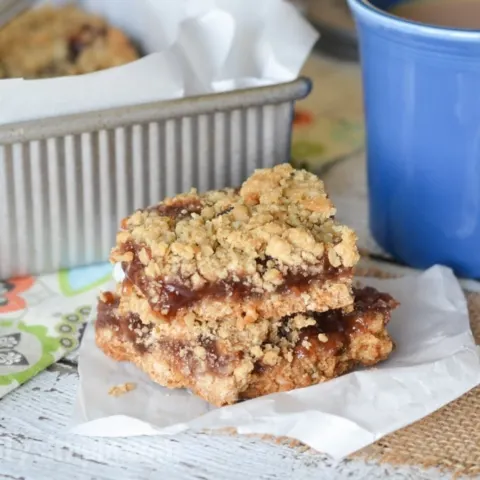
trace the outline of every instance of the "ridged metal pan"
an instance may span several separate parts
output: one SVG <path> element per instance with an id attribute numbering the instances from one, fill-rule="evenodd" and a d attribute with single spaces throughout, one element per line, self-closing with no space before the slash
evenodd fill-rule
<path id="1" fill-rule="evenodd" d="M 269 167 L 289 160 L 294 101 L 308 95 L 312 85 L 308 79 L 301 78 L 289 83 L 225 93 L 6 125 L 0 127 L 0 217 L 3 223 L 0 238 L 0 279 L 14 276 L 43 273 L 107 260 L 120 220 L 135 210 L 194 187 L 201 191 L 239 185 L 256 168 Z"/>

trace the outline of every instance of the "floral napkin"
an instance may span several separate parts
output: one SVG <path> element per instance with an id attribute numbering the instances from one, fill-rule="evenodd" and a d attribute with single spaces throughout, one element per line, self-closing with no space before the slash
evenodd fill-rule
<path id="1" fill-rule="evenodd" d="M 111 264 L 102 264 L 87 267 L 61 271 L 57 273 L 35 277 L 28 277 L 0 281 L 0 398 L 76 348 L 79 344 L 85 326 L 85 322 L 100 288 L 111 280 Z"/>

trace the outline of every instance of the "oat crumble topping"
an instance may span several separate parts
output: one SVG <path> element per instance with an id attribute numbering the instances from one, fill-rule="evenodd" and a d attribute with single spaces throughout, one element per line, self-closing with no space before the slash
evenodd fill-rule
<path id="1" fill-rule="evenodd" d="M 289 165 L 280 165 L 272 169 L 258 170 L 244 183 L 239 192 L 231 189 L 198 194 L 195 190 L 166 200 L 156 206 L 136 212 L 122 222 L 122 228 L 117 237 L 117 245 L 111 253 L 111 262 L 122 262 L 130 280 L 140 288 L 153 304 L 160 300 L 158 296 L 169 282 L 195 292 L 211 285 L 240 284 L 254 293 L 275 292 L 290 278 L 307 278 L 352 268 L 358 261 L 355 232 L 334 221 L 335 210 L 324 189 L 323 182 L 314 175 L 303 170 L 295 170 Z"/>

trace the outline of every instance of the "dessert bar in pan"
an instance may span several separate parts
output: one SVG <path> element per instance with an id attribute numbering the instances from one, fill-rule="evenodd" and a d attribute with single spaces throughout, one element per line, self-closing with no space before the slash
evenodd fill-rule
<path id="1" fill-rule="evenodd" d="M 0 78 L 15 78 L 36 79 L 89 73 L 125 64 L 138 59 L 139 55 L 125 34 L 120 30 L 110 25 L 100 17 L 84 11 L 73 5 L 57 7 L 47 5 L 42 7 L 27 10 L 0 27 Z"/>

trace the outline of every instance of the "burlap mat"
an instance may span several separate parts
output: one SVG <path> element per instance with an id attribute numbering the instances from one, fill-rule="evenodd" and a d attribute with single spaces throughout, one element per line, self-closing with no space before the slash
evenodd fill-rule
<path id="1" fill-rule="evenodd" d="M 428 468 L 434 467 L 451 472 L 454 476 L 462 476 L 475 477 L 480 474 L 480 386 L 434 413 L 410 426 L 389 435 L 354 455 L 382 462 Z M 480 344 L 480 294 L 473 294 L 467 294 L 471 325 L 477 344 Z"/>
<path id="2" fill-rule="evenodd" d="M 393 465 L 423 468 L 436 468 L 446 473 L 450 473 L 453 478 L 476 478 L 480 476 L 480 387 L 477 387 L 460 398 L 427 417 L 401 430 L 394 432 L 351 456 L 352 459 L 365 459 Z M 471 326 L 477 345 L 480 345 L 480 293 L 465 292 L 467 297 Z M 268 441 L 298 449 L 304 452 L 312 450 L 296 440 L 284 437 L 275 437 L 268 435 L 251 435 Z M 357 268 L 356 275 L 391 279 L 392 275 L 377 269 Z M 236 435 L 235 429 L 225 429 L 223 433 Z"/>
<path id="3" fill-rule="evenodd" d="M 480 474 L 480 387 L 477 387 L 457 400 L 442 408 L 436 412 L 410 426 L 389 435 L 353 455 L 352 458 L 372 460 L 379 463 L 388 463 L 392 465 L 417 467 L 418 468 L 436 468 L 452 474 L 453 478 L 462 477 L 477 478 Z M 480 293 L 466 293 L 470 315 L 471 327 L 477 344 L 480 345 Z M 378 269 L 357 269 L 357 276 L 370 276 L 384 278 L 392 276 Z M 263 436 L 265 440 L 273 440 L 277 443 L 305 450 L 310 450 L 296 441 L 284 438 L 270 438 Z"/>
<path id="4" fill-rule="evenodd" d="M 405 465 L 427 468 L 432 467 L 451 472 L 455 476 L 465 476 L 472 477 L 480 475 L 480 387 L 477 387 L 462 397 L 412 425 L 387 436 L 374 444 L 357 453 L 353 457 L 361 457 L 392 464 Z M 471 327 L 476 341 L 480 346 L 480 293 L 466 293 L 470 315 Z M 383 271 L 369 269 L 356 272 L 365 276 L 388 277 Z"/>

